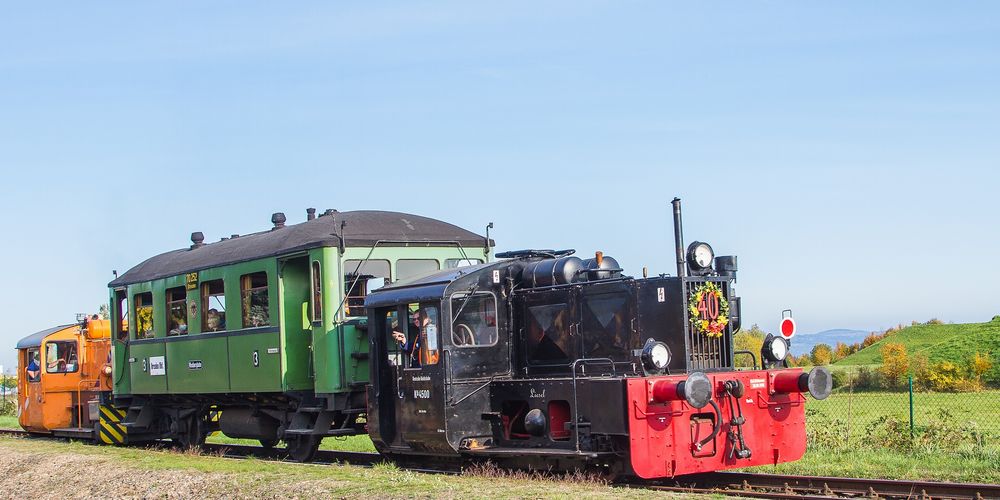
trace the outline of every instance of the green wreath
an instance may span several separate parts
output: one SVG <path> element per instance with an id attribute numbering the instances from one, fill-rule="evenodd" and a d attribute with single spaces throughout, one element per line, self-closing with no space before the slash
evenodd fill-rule
<path id="1" fill-rule="evenodd" d="M 718 338 L 722 336 L 729 321 L 729 302 L 725 298 L 720 288 L 713 282 L 706 282 L 695 288 L 689 297 L 689 305 L 688 309 L 690 321 L 695 331 L 711 338 Z M 714 297 L 717 306 L 716 317 L 712 320 L 708 297 Z"/>

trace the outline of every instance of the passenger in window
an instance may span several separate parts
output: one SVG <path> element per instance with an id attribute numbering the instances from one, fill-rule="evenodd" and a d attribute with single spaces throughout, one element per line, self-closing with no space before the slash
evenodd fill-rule
<path id="1" fill-rule="evenodd" d="M 408 335 L 398 331 L 393 331 L 393 337 L 400 346 L 402 351 L 410 358 L 410 367 L 416 368 L 420 366 L 419 352 L 420 338 L 420 333 L 422 324 L 421 317 L 423 317 L 419 309 L 411 313 L 411 321 L 408 327 Z"/>
<path id="2" fill-rule="evenodd" d="M 211 308 L 207 313 L 207 331 L 220 331 L 225 330 L 225 312 L 221 312 L 214 308 Z"/>
<path id="3" fill-rule="evenodd" d="M 34 352 L 31 356 L 28 364 L 26 368 L 26 371 L 29 381 L 35 381 L 39 380 L 41 371 L 40 362 L 39 364 L 40 358 L 38 352 Z"/>

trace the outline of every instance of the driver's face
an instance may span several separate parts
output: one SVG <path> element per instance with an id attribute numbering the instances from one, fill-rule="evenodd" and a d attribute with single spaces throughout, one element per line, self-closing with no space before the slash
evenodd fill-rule
<path id="1" fill-rule="evenodd" d="M 412 314 L 411 318 L 414 325 L 420 326 L 421 324 L 421 316 L 418 310 Z"/>

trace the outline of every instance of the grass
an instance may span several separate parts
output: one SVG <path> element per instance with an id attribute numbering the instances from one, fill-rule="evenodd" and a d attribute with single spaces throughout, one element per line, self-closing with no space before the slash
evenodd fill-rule
<path id="1" fill-rule="evenodd" d="M 1000 484 L 1000 453 L 973 454 L 918 451 L 905 453 L 883 450 L 861 450 L 839 451 L 810 449 L 801 460 L 772 467 L 766 466 L 745 469 L 752 472 L 771 472 L 785 474 L 854 477 L 885 479 L 907 479 Z"/>
<path id="2" fill-rule="evenodd" d="M 909 356 L 919 353 L 926 355 L 931 363 L 950 361 L 960 364 L 964 363 L 977 352 L 994 354 L 994 365 L 985 378 L 988 382 L 1000 383 L 1000 359 L 995 358 L 1000 352 L 1000 321 L 991 321 L 986 323 L 919 325 L 906 327 L 882 340 L 843 359 L 836 362 L 834 366 L 878 365 L 882 363 L 881 348 L 888 342 L 905 344 Z"/>
<path id="3" fill-rule="evenodd" d="M 367 435 L 355 435 L 357 436 L 331 437 L 326 438 L 321 442 L 320 449 L 329 450 L 360 452 L 372 452 L 376 451 L 370 439 Z M 208 443 L 259 446 L 259 441 L 250 439 L 241 439 L 228 437 L 220 433 L 215 433 L 206 440 Z"/>
<path id="4" fill-rule="evenodd" d="M 12 429 L 16 429 L 20 428 L 19 422 L 17 417 L 12 415 L 0 415 L 0 428 Z"/>
<path id="5" fill-rule="evenodd" d="M 18 491 L 18 485 L 31 484 L 34 491 L 62 491 L 62 496 L 201 497 L 275 498 L 280 497 L 461 497 L 521 498 L 530 497 L 579 498 L 671 498 L 658 492 L 610 487 L 602 482 L 574 476 L 566 479 L 530 479 L 501 475 L 468 474 L 459 476 L 431 475 L 402 470 L 389 463 L 367 468 L 346 465 L 314 466 L 255 460 L 233 460 L 187 452 L 101 446 L 0 437 L 0 464 L 12 465 L 0 479 L 2 491 Z M 94 474 L 79 474 L 85 470 L 100 471 Z"/>

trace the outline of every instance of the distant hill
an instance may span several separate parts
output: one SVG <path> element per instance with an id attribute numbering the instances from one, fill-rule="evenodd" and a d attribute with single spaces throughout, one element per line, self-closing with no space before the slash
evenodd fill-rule
<path id="1" fill-rule="evenodd" d="M 861 342 L 870 332 L 861 330 L 841 329 L 831 329 L 813 333 L 799 333 L 791 340 L 791 353 L 797 356 L 810 353 L 814 346 L 821 343 L 825 343 L 833 347 L 839 342 L 843 342 L 848 345 Z"/>
<path id="2" fill-rule="evenodd" d="M 920 353 L 926 355 L 931 363 L 950 361 L 963 364 L 977 352 L 990 354 L 995 365 L 987 378 L 994 379 L 1000 377 L 1000 319 L 985 323 L 922 325 L 909 326 L 870 346 L 835 363 L 837 365 L 858 365 L 881 364 L 881 348 L 887 343 L 892 342 L 905 344 L 909 355 Z"/>

